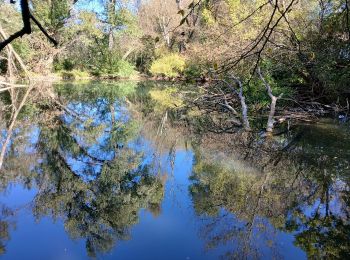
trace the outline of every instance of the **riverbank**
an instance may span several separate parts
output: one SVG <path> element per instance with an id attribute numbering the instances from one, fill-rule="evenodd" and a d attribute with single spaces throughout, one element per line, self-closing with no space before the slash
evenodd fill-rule
<path id="1" fill-rule="evenodd" d="M 33 75 L 30 81 L 40 84 L 40 82 L 47 82 L 51 84 L 71 82 L 78 85 L 93 82 L 104 82 L 108 83 L 129 82 L 155 82 L 157 86 L 149 92 L 160 105 L 162 111 L 172 111 L 183 119 L 184 123 L 193 128 L 206 128 L 213 132 L 221 133 L 234 132 L 242 128 L 242 124 L 237 95 L 235 93 L 227 94 L 218 94 L 210 91 L 217 82 L 206 78 L 204 83 L 199 79 L 191 83 L 182 78 L 149 77 L 148 75 L 140 74 L 131 78 L 101 77 L 90 76 L 82 77 L 87 73 L 74 73 L 80 77 L 73 78 L 64 78 L 62 73 L 56 73 L 45 76 Z M 290 99 L 280 99 L 283 101 L 288 100 L 288 103 L 284 103 L 280 106 L 277 106 L 274 117 L 274 127 L 279 127 L 285 125 L 288 127 L 299 122 L 316 122 L 320 119 L 329 117 L 344 122 L 349 121 L 349 111 L 347 107 L 341 107 L 336 104 L 326 105 L 316 102 L 303 102 Z M 248 114 L 249 120 L 251 127 L 250 131 L 260 131 L 265 129 L 265 121 L 269 112 L 269 107 L 267 103 L 264 107 L 258 104 L 260 103 L 252 104 L 248 103 L 249 107 Z"/>

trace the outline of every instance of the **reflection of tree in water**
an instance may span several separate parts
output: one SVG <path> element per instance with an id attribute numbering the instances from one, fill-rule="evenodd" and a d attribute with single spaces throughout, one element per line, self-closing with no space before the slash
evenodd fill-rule
<path id="1" fill-rule="evenodd" d="M 118 240 L 129 239 L 129 229 L 138 222 L 138 212 L 143 208 L 150 210 L 153 214 L 158 214 L 163 196 L 163 184 L 157 177 L 151 174 L 148 166 L 142 163 L 142 154 L 131 148 L 127 143 L 135 137 L 139 126 L 130 118 L 123 108 L 123 99 L 126 94 L 133 91 L 134 86 L 129 84 L 121 86 L 99 85 L 85 87 L 77 86 L 73 88 L 63 86 L 57 89 L 56 103 L 48 101 L 36 104 L 40 117 L 37 122 L 40 132 L 35 148 L 40 159 L 27 168 L 39 174 L 31 174 L 39 188 L 33 204 L 33 212 L 38 219 L 44 216 L 50 215 L 55 219 L 63 219 L 68 233 L 75 239 L 85 239 L 87 251 L 90 256 L 106 252 L 112 249 Z M 12 156 L 9 152 L 6 161 L 6 168 L 11 169 Z M 19 157 L 19 153 L 12 155 Z"/>
<path id="2" fill-rule="evenodd" d="M 224 167 L 220 163 L 210 162 L 205 158 L 200 159 L 197 151 L 196 164 L 191 178 L 194 182 L 190 189 L 196 213 L 204 218 L 204 226 L 201 232 L 208 241 L 207 246 L 208 249 L 215 248 L 223 244 L 232 243 L 233 251 L 225 254 L 226 258 L 244 258 L 248 257 L 259 258 L 259 253 L 260 239 L 266 246 L 275 247 L 269 242 L 273 241 L 273 230 L 265 220 L 260 217 L 263 210 L 266 214 L 270 214 L 269 201 L 263 198 L 264 180 L 259 178 L 256 172 L 251 173 L 246 171 L 238 172 L 234 172 Z M 279 223 L 279 216 L 275 216 L 276 223 Z"/>
<path id="3" fill-rule="evenodd" d="M 14 223 L 11 218 L 14 214 L 14 212 L 10 209 L 3 205 L 0 205 L 0 255 L 4 254 L 6 251 L 6 240 L 7 242 L 10 238 L 10 228 L 14 226 Z"/>
<path id="4" fill-rule="evenodd" d="M 139 129 L 138 124 L 131 120 L 123 108 L 125 95 L 134 94 L 128 99 L 135 104 L 142 103 L 146 114 L 152 111 L 154 104 L 151 99 L 134 93 L 135 85 L 115 86 L 103 85 L 88 86 L 60 87 L 54 97 L 57 102 L 50 100 L 28 103 L 20 116 L 21 129 L 13 133 L 13 140 L 7 154 L 4 173 L 0 176 L 2 188 L 15 181 L 25 184 L 29 189 L 34 182 L 38 187 L 33 210 L 36 217 L 40 218 L 47 215 L 64 220 L 66 230 L 75 239 L 85 239 L 88 252 L 91 256 L 110 250 L 118 240 L 129 239 L 131 226 L 137 223 L 139 210 L 145 208 L 158 215 L 163 194 L 163 183 L 152 174 L 149 166 L 142 164 L 142 154 L 128 144 L 134 139 Z M 346 258 L 349 253 L 349 143 L 345 136 L 334 138 L 340 133 L 325 136 L 329 131 L 317 133 L 314 128 L 309 136 L 291 135 L 292 140 L 281 135 L 270 141 L 228 134 L 229 141 L 225 141 L 224 135 L 210 143 L 204 138 L 201 147 L 195 151 L 196 157 L 190 190 L 197 215 L 205 216 L 203 234 L 208 240 L 208 248 L 214 248 L 233 241 L 233 250 L 224 255 L 229 258 L 255 258 L 267 255 L 279 257 L 279 245 L 276 236 L 279 231 L 295 232 L 295 244 L 307 252 L 308 256 L 316 258 Z M 31 153 L 25 152 L 30 143 L 31 125 L 36 125 L 40 133 Z M 1 218 L 1 245 L 5 245 L 8 235 L 8 221 Z M 218 151 L 228 154 L 233 150 L 242 155 L 231 165 L 232 157 L 220 157 Z M 217 157 L 211 158 L 206 151 L 216 152 Z M 232 139 L 238 142 L 230 146 Z M 342 144 L 338 140 L 346 140 Z M 225 147 L 217 147 L 220 143 Z M 247 165 L 255 165 L 250 169 Z"/>
<path id="5" fill-rule="evenodd" d="M 230 161 L 226 158 L 215 158 L 208 156 L 206 151 L 213 153 L 213 145 L 197 150 L 195 165 L 192 176 L 193 183 L 190 188 L 196 213 L 204 218 L 203 235 L 208 241 L 207 247 L 217 247 L 224 244 L 232 243 L 232 251 L 224 255 L 229 258 L 243 257 L 248 258 L 258 258 L 267 254 L 278 257 L 278 240 L 275 236 L 280 231 L 291 232 L 295 233 L 295 244 L 306 252 L 309 258 L 346 258 L 350 257 L 349 192 L 349 163 L 346 150 L 350 143 L 344 143 L 338 148 L 346 152 L 335 154 L 326 149 L 325 142 L 331 143 L 335 136 L 318 136 L 320 141 L 313 143 L 309 136 L 303 137 L 297 134 L 297 139 L 278 140 L 278 142 L 271 140 L 248 142 L 249 146 L 236 144 L 232 149 L 241 154 L 241 158 L 245 158 L 247 164 L 236 162 L 232 164 L 218 163 L 218 161 Z M 254 165 L 254 169 L 247 167 L 247 165 Z M 269 246 L 271 249 L 269 254 L 266 250 Z M 206 147 L 204 142 L 201 147 Z M 315 137 L 315 129 L 312 134 Z M 304 140 L 310 140 L 309 144 Z"/>
<path id="6" fill-rule="evenodd" d="M 147 167 L 134 167 L 139 163 L 132 152 L 123 149 L 113 162 L 105 163 L 100 174 L 94 179 L 90 181 L 85 181 L 78 175 L 74 173 L 64 161 L 63 159 L 53 154 L 52 158 L 48 159 L 48 169 L 41 175 L 38 181 L 40 191 L 36 197 L 34 207 L 34 213 L 38 218 L 49 214 L 55 218 L 63 216 L 65 223 L 65 228 L 73 238 L 85 238 L 88 252 L 92 256 L 99 252 L 106 252 L 112 248 L 117 240 L 126 239 L 129 237 L 128 231 L 130 227 L 138 222 L 138 211 L 142 208 L 146 208 L 151 209 L 159 205 L 163 196 L 163 190 L 162 183 L 156 177 L 149 175 Z"/>

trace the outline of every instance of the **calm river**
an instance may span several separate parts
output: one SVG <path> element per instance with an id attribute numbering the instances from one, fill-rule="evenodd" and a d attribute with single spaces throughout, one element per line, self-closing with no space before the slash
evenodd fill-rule
<path id="1" fill-rule="evenodd" d="M 172 91 L 164 91 L 168 86 L 152 86 L 153 83 L 122 82 L 118 83 L 60 84 L 53 87 L 43 96 L 40 90 L 34 90 L 18 117 L 0 175 L 0 259 L 220 259 L 284 259 L 329 258 L 350 259 L 350 126 L 331 121 L 296 126 L 271 138 L 249 136 L 238 133 L 220 135 L 188 128 L 181 117 L 166 107 L 166 103 L 179 102 L 171 99 Z M 1 119 L 1 141 L 7 137 L 5 121 L 12 115 L 4 112 Z M 4 93 L 0 99 L 4 107 L 9 97 Z"/>

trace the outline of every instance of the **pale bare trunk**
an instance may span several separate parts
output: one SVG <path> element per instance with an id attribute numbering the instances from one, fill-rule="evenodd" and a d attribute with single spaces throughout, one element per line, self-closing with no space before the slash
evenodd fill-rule
<path id="1" fill-rule="evenodd" d="M 270 107 L 270 111 L 267 124 L 266 131 L 269 132 L 273 132 L 274 124 L 275 120 L 274 119 L 276 108 L 276 104 L 278 99 L 282 97 L 283 94 L 282 94 L 278 97 L 277 97 L 273 95 L 271 87 L 265 79 L 262 74 L 260 68 L 258 68 L 257 71 L 260 78 L 263 82 L 267 91 L 268 94 L 271 100 Z"/>
<path id="2" fill-rule="evenodd" d="M 245 130 L 250 130 L 250 126 L 248 116 L 248 108 L 245 101 L 245 97 L 244 96 L 240 94 L 239 96 L 241 104 L 242 113 L 242 117 L 243 125 Z"/>
<path id="3" fill-rule="evenodd" d="M 275 111 L 276 107 L 277 97 L 273 96 L 271 98 L 270 111 L 268 119 L 266 131 L 268 132 L 272 132 L 274 127 L 274 119 Z"/>
<path id="4" fill-rule="evenodd" d="M 238 79 L 234 77 L 233 78 L 239 86 L 240 88 L 238 94 L 239 98 L 241 103 L 242 115 L 243 126 L 246 131 L 250 131 L 250 125 L 248 117 L 248 108 L 246 103 L 244 94 L 243 93 L 243 86 L 242 82 Z"/>
<path id="5" fill-rule="evenodd" d="M 125 60 L 126 60 L 126 58 L 136 49 L 133 47 L 131 48 L 123 55 L 122 59 Z"/>
<path id="6" fill-rule="evenodd" d="M 110 24 L 110 28 L 108 34 L 109 32 L 108 39 L 108 46 L 109 50 L 112 50 L 114 46 L 114 40 L 113 31 L 115 24 L 115 20 L 114 15 L 115 17 L 116 4 L 116 0 L 109 0 L 108 11 L 109 20 Z"/>
<path id="7" fill-rule="evenodd" d="M 159 17 L 158 18 L 158 24 L 160 28 L 163 38 L 166 43 L 167 47 L 169 47 L 170 49 L 171 45 L 170 34 L 168 26 L 169 26 L 169 18 L 167 18 L 163 16 Z"/>
<path id="8" fill-rule="evenodd" d="M 114 46 L 114 42 L 113 31 L 111 27 L 109 34 L 109 39 L 108 46 L 109 50 L 112 50 Z"/>
<path id="9" fill-rule="evenodd" d="M 238 95 L 241 104 L 242 116 L 242 122 L 243 126 L 246 131 L 250 131 L 251 130 L 249 121 L 248 112 L 248 107 L 246 103 L 244 94 L 243 93 L 243 85 L 241 81 L 237 78 L 235 76 L 231 76 L 231 80 L 232 79 L 237 83 L 239 87 L 239 91 L 229 83 L 227 81 L 223 80 L 222 81 Z"/>

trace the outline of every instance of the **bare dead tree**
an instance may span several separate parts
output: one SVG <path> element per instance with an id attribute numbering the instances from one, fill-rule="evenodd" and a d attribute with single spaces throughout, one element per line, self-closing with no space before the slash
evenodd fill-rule
<path id="1" fill-rule="evenodd" d="M 225 80 L 220 80 L 224 83 L 235 93 L 236 93 L 240 101 L 241 105 L 241 109 L 243 126 L 246 131 L 250 131 L 251 130 L 248 116 L 248 107 L 246 103 L 245 97 L 243 93 L 243 83 L 235 76 L 231 75 L 230 78 L 231 79 L 238 85 L 238 89 L 233 86 L 233 84 L 231 84 Z"/>
<path id="2" fill-rule="evenodd" d="M 274 127 L 274 122 L 275 122 L 274 118 L 276 109 L 276 104 L 278 99 L 280 99 L 283 95 L 283 93 L 278 96 L 278 97 L 273 95 L 271 86 L 268 83 L 263 76 L 261 72 L 260 67 L 258 67 L 257 70 L 257 72 L 260 78 L 264 84 L 267 92 L 271 100 L 270 107 L 270 111 L 267 124 L 266 131 L 268 132 L 272 132 Z"/>

